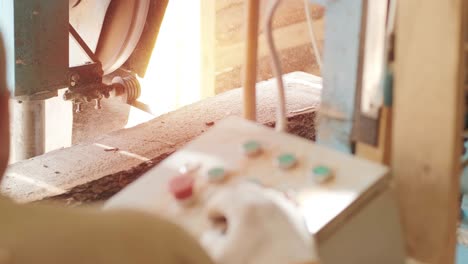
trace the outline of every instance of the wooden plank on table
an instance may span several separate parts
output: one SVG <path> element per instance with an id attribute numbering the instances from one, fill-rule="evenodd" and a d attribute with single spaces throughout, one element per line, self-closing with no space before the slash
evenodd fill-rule
<path id="1" fill-rule="evenodd" d="M 232 115 L 241 116 L 241 89 L 235 89 L 225 93 L 209 98 L 158 117 L 148 122 L 132 128 L 116 131 L 98 138 L 91 142 L 82 143 L 65 149 L 57 150 L 35 158 L 17 163 L 9 167 L 0 187 L 0 193 L 18 202 L 24 203 L 54 197 L 73 202 L 86 202 L 106 199 L 124 187 L 140 175 L 194 138 L 209 129 L 219 120 Z M 314 127 L 315 113 L 320 101 L 321 79 L 313 75 L 302 73 L 292 73 L 284 76 L 286 90 L 289 125 L 288 132 L 310 139 L 314 139 L 315 133 Z M 257 83 L 258 99 L 258 122 L 269 125 L 275 124 L 276 98 L 275 80 Z"/>
<path id="2" fill-rule="evenodd" d="M 412 1 L 399 1 L 396 34 L 395 82 L 393 112 L 392 168 L 396 183 L 398 198 L 401 211 L 403 228 L 405 233 L 407 251 L 411 257 L 429 263 L 454 263 L 457 218 L 459 210 L 458 206 L 462 123 L 462 64 L 463 60 L 462 29 L 462 0 L 414 0 Z"/>

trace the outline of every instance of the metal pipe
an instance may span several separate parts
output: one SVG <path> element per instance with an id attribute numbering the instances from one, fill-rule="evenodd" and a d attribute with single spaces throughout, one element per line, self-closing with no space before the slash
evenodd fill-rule
<path id="1" fill-rule="evenodd" d="M 45 150 L 45 101 L 41 100 L 25 101 L 13 100 L 13 136 L 12 134 L 13 142 L 14 160 L 15 162 L 27 159 L 44 154 Z"/>

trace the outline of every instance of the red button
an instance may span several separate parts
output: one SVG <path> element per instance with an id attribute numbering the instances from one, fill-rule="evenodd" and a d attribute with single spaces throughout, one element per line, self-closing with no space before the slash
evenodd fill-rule
<path id="1" fill-rule="evenodd" d="M 192 176 L 186 175 L 181 175 L 183 176 L 178 176 L 171 179 L 169 183 L 169 190 L 175 198 L 179 200 L 183 200 L 191 197 L 193 193 L 194 180 Z"/>

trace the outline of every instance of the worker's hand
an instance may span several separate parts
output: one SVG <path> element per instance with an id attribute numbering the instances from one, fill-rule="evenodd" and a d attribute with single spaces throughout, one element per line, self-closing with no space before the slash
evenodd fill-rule
<path id="1" fill-rule="evenodd" d="M 251 183 L 242 183 L 238 185 L 226 187 L 218 192 L 208 203 L 206 214 L 212 224 L 212 228 L 204 232 L 201 239 L 204 246 L 216 263 L 221 264 L 253 263 L 260 264 L 276 264 L 301 263 L 317 259 L 311 237 L 306 228 L 301 215 L 291 202 L 286 199 L 281 193 L 261 187 Z"/>

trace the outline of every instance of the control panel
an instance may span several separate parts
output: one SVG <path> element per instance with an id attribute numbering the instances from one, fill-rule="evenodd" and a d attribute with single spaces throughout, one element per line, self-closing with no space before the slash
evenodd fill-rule
<path id="1" fill-rule="evenodd" d="M 136 209 L 166 217 L 179 224 L 198 238 L 207 223 L 201 213 L 204 206 L 221 187 L 225 188 L 241 182 L 247 181 L 282 192 L 293 201 L 304 218 L 308 230 L 314 237 L 319 247 L 335 236 L 346 223 L 358 216 L 360 211 L 365 211 L 376 197 L 385 196 L 385 201 L 392 199 L 387 195 L 389 177 L 387 167 L 319 146 L 308 140 L 289 134 L 276 132 L 270 128 L 235 117 L 229 117 L 219 122 L 208 131 L 172 155 L 108 201 L 105 208 L 127 208 Z M 394 227 L 388 227 L 382 222 L 381 231 L 386 236 L 395 233 L 399 234 L 398 218 L 395 212 L 392 201 L 383 209 L 390 213 Z M 378 263 L 399 263 L 392 258 L 391 262 L 382 261 Z M 365 221 L 373 221 L 379 219 L 368 219 Z M 356 237 L 354 242 L 358 242 L 360 238 Z"/>

